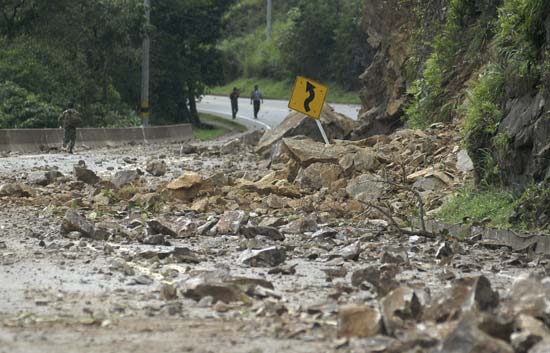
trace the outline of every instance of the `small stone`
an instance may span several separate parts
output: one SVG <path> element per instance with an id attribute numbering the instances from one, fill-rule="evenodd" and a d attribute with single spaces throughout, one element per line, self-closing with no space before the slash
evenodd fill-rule
<path id="1" fill-rule="evenodd" d="M 115 186 L 116 188 L 120 188 L 126 185 L 130 184 L 139 179 L 139 174 L 137 170 L 123 170 L 125 171 L 120 171 L 118 172 L 112 177 L 111 181 Z"/>
<path id="2" fill-rule="evenodd" d="M 456 167 L 459 171 L 466 172 L 472 171 L 474 168 L 473 162 L 472 161 L 468 154 L 468 152 L 464 149 L 460 151 L 459 151 L 457 155 L 457 160 Z"/>
<path id="3" fill-rule="evenodd" d="M 98 183 L 101 179 L 93 171 L 89 169 L 84 166 L 79 165 L 75 165 L 73 169 L 76 179 L 90 185 L 94 185 Z"/>
<path id="4" fill-rule="evenodd" d="M 162 284 L 160 291 L 161 295 L 161 298 L 165 300 L 173 300 L 177 299 L 177 292 L 176 287 L 170 284 Z"/>
<path id="5" fill-rule="evenodd" d="M 496 353 L 514 353 L 514 349 L 504 341 L 500 340 L 489 335 L 478 328 L 478 324 L 473 313 L 469 313 L 460 320 L 458 325 L 443 341 L 440 349 L 436 352 L 441 353 L 475 353 L 479 352 Z"/>
<path id="6" fill-rule="evenodd" d="M 195 278 L 186 282 L 186 287 L 183 293 L 184 296 L 201 302 L 206 297 L 212 298 L 212 303 L 215 303 L 219 301 L 226 303 L 237 302 L 241 302 L 250 303 L 250 298 L 245 293 L 236 286 L 232 284 L 213 282 L 209 282 Z"/>
<path id="7" fill-rule="evenodd" d="M 377 309 L 367 306 L 348 305 L 343 307 L 338 310 L 338 337 L 358 337 L 362 338 L 375 336 L 382 332 L 382 317 L 380 313 Z"/>
<path id="8" fill-rule="evenodd" d="M 178 232 L 174 230 L 174 226 L 165 221 L 163 221 L 156 219 L 151 220 L 147 221 L 146 226 L 147 234 L 154 235 L 158 235 L 156 234 L 171 236 L 176 237 L 178 236 Z"/>
<path id="9" fill-rule="evenodd" d="M 94 224 L 78 214 L 71 209 L 68 209 L 64 217 L 62 222 L 61 229 L 62 233 L 67 234 L 73 232 L 78 232 L 84 236 L 84 237 L 93 238 L 95 234 L 95 228 Z"/>
<path id="10" fill-rule="evenodd" d="M 220 218 L 220 219 L 212 231 L 215 231 L 216 234 L 221 234 L 234 235 L 238 234 L 241 227 L 247 220 L 248 218 L 247 214 L 243 211 L 226 211 Z"/>
<path id="11" fill-rule="evenodd" d="M 381 179 L 381 178 L 374 174 L 367 173 L 360 176 L 350 181 L 346 189 L 349 196 L 357 200 L 364 202 L 371 202 L 376 201 L 380 196 L 381 198 L 384 188 L 384 184 Z"/>
<path id="12" fill-rule="evenodd" d="M 380 302 L 381 311 L 383 316 L 384 325 L 389 335 L 392 335 L 395 330 L 407 328 L 406 324 L 409 322 L 413 327 L 422 314 L 422 306 L 419 298 L 413 289 L 405 287 L 401 287 L 391 291 L 388 295 L 383 298 Z"/>
<path id="13" fill-rule="evenodd" d="M 133 279 L 133 281 L 129 284 L 140 285 L 150 285 L 154 283 L 153 279 L 146 275 L 140 275 Z"/>
<path id="14" fill-rule="evenodd" d="M 165 161 L 161 160 L 157 160 L 155 161 L 151 161 L 147 163 L 146 170 L 151 175 L 159 177 L 165 175 L 167 171 L 167 165 Z"/>
<path id="15" fill-rule="evenodd" d="M 254 267 L 274 267 L 279 265 L 283 263 L 286 259 L 286 252 L 284 248 L 275 246 L 260 250 L 248 250 L 243 253 L 240 259 L 240 263 Z"/>
<path id="16" fill-rule="evenodd" d="M 248 226 L 242 226 L 240 231 L 242 235 L 243 235 L 247 238 L 254 238 L 257 236 L 264 236 L 273 240 L 279 241 L 283 241 L 285 238 L 283 234 L 275 227 L 246 225 Z"/>
<path id="17" fill-rule="evenodd" d="M 12 183 L 8 183 L 0 186 L 0 196 L 24 197 L 29 197 L 33 196 L 33 192 L 31 188 L 24 184 Z"/>

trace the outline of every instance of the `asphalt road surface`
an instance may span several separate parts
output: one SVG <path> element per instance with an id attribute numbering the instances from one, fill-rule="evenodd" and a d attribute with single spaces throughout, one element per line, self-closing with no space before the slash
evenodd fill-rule
<path id="1" fill-rule="evenodd" d="M 251 128 L 257 128 L 270 129 L 279 125 L 291 111 L 288 107 L 288 101 L 280 100 L 264 100 L 260 110 L 258 119 L 253 119 L 253 107 L 250 103 L 250 98 L 239 98 L 239 111 L 237 117 L 237 121 Z M 229 97 L 219 96 L 205 96 L 198 104 L 198 111 L 230 119 L 231 117 L 231 107 Z M 361 105 L 341 104 L 330 104 L 336 111 L 356 120 Z"/>

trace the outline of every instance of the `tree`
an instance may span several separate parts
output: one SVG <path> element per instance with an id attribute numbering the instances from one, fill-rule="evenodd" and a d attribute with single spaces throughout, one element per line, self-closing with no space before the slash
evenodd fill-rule
<path id="1" fill-rule="evenodd" d="M 205 84 L 209 84 L 221 78 L 222 67 L 219 52 L 214 47 L 221 35 L 222 16 L 233 0 L 157 0 L 152 3 L 151 22 L 154 27 L 152 34 L 152 78 L 153 92 L 152 99 L 155 110 L 154 121 L 169 121 L 190 122 L 196 125 L 201 124 L 196 108 L 196 98 L 204 93 Z"/>

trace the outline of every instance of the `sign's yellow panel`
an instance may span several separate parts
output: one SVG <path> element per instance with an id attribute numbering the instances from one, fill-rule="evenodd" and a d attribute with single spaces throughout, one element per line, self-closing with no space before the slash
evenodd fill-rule
<path id="1" fill-rule="evenodd" d="M 301 76 L 298 76 L 296 80 L 288 107 L 291 109 L 295 110 L 315 119 L 319 119 L 322 111 L 326 96 L 328 92 L 328 87 L 317 82 Z"/>

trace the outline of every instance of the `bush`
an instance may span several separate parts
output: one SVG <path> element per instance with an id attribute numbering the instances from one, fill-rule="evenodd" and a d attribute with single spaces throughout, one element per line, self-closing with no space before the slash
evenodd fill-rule
<path id="1" fill-rule="evenodd" d="M 466 113 L 466 118 L 464 126 L 465 141 L 468 152 L 471 157 L 474 164 L 474 172 L 477 182 L 485 181 L 490 183 L 495 181 L 495 177 L 499 174 L 490 152 L 492 148 L 491 140 L 494 135 L 503 116 L 502 105 L 505 80 L 502 70 L 498 65 L 488 65 L 480 76 L 478 82 L 471 91 L 467 92 L 469 102 Z"/>
<path id="2" fill-rule="evenodd" d="M 25 89 L 20 87 L 14 83 L 9 81 L 0 84 L 0 128 L 6 129 L 15 128 L 54 128 L 58 126 L 58 118 L 61 112 L 61 108 L 43 101 L 37 95 L 30 93 Z"/>
<path id="3" fill-rule="evenodd" d="M 412 101 L 406 109 L 406 117 L 413 128 L 424 128 L 435 122 L 448 122 L 456 116 L 462 99 L 461 92 L 463 83 L 469 78 L 469 74 L 480 64 L 481 58 L 480 54 L 492 32 L 494 25 L 493 21 L 496 15 L 495 4 L 496 0 L 485 0 L 481 1 L 467 0 L 451 0 L 447 13 L 447 19 L 440 32 L 433 41 L 433 50 L 426 61 L 419 77 L 410 86 L 408 92 L 412 96 Z"/>

